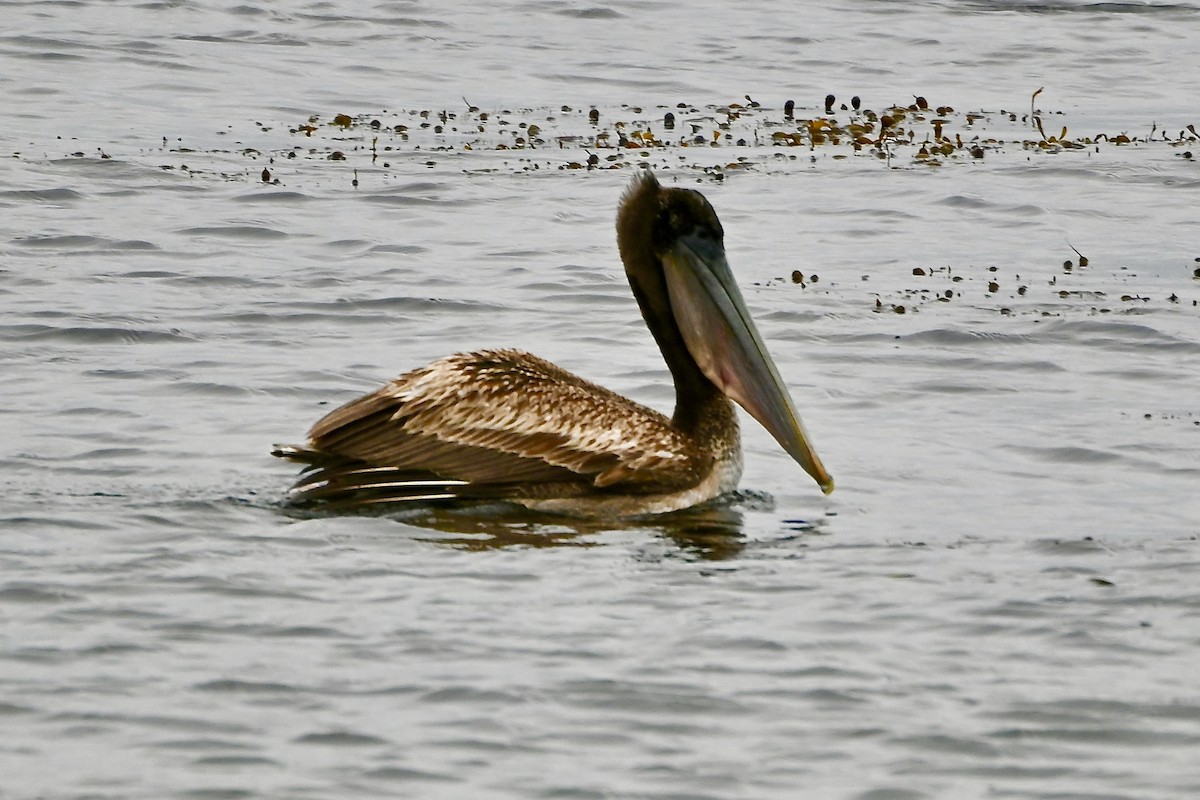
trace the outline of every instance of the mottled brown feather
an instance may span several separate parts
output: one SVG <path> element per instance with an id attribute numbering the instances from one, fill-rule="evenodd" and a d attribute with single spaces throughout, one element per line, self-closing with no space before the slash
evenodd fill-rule
<path id="1" fill-rule="evenodd" d="M 637 493 L 681 489 L 695 484 L 712 469 L 713 456 L 675 429 L 664 415 L 574 375 L 541 358 L 517 350 L 491 350 L 450 356 L 408 373 L 377 390 L 331 412 L 309 431 L 313 450 L 370 464 L 393 466 L 471 483 L 584 481 L 598 487 Z"/>

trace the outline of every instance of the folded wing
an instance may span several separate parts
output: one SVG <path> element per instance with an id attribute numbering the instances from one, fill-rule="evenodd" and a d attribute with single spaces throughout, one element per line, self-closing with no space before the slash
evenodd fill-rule
<path id="1" fill-rule="evenodd" d="M 492 350 L 451 356 L 408 373 L 377 390 L 331 412 L 312 428 L 308 447 L 277 448 L 276 454 L 309 464 L 290 494 L 294 503 L 322 502 L 344 507 L 448 498 L 540 498 L 571 497 L 594 493 L 647 494 L 685 489 L 699 482 L 712 468 L 713 457 L 697 451 L 661 414 L 578 377 L 538 357 L 517 350 Z"/>

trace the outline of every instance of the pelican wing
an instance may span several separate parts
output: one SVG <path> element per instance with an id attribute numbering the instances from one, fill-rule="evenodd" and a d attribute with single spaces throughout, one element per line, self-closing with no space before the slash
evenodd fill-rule
<path id="1" fill-rule="evenodd" d="M 625 493 L 646 493 L 685 488 L 698 482 L 712 468 L 712 455 L 698 452 L 663 415 L 580 378 L 540 358 L 516 350 L 495 350 L 450 356 L 410 373 L 328 414 L 310 430 L 311 449 L 281 453 L 311 463 L 318 469 L 296 487 L 354 484 L 358 476 L 410 486 L 414 476 L 424 476 L 455 496 L 471 496 L 468 487 L 506 486 L 515 493 L 546 495 L 617 487 Z"/>

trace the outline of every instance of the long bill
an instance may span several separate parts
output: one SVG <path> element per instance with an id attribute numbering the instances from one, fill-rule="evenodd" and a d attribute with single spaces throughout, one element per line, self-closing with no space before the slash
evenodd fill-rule
<path id="1" fill-rule="evenodd" d="M 671 306 L 686 345 L 703 373 L 727 396 L 739 404 L 765 428 L 817 483 L 825 494 L 832 492 L 835 484 L 811 445 L 787 390 L 754 325 L 730 270 L 721 244 L 709 238 L 691 235 L 679 238 L 662 257 Z"/>

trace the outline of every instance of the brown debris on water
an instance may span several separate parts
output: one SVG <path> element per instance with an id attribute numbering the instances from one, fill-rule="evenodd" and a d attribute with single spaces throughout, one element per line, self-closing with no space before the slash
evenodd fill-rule
<path id="1" fill-rule="evenodd" d="M 1073 252 L 1077 255 L 1079 267 L 1083 268 L 1089 266 L 1089 259 L 1068 242 L 1068 245 Z"/>
<path id="2" fill-rule="evenodd" d="M 744 102 L 695 104 L 675 98 L 658 105 L 590 105 L 571 102 L 542 107 L 481 108 L 464 98 L 450 110 L 433 108 L 344 110 L 316 113 L 289 125 L 267 120 L 254 123 L 254 135 L 278 138 L 286 129 L 291 141 L 264 143 L 261 138 L 242 151 L 246 159 L 289 159 L 291 183 L 304 182 L 304 165 L 359 172 L 361 180 L 380 174 L 385 184 L 402 169 L 454 164 L 466 174 L 552 170 L 620 170 L 647 166 L 714 182 L 725 180 L 730 171 L 773 171 L 774 165 L 800 161 L 816 170 L 838 170 L 852 165 L 869 169 L 924 170 L 978 164 L 982 158 L 1027 162 L 1041 158 L 1090 158 L 1116 148 L 1170 149 L 1174 156 L 1192 152 L 1200 138 L 1195 124 L 1180 128 L 1174 137 L 1160 126 L 1145 125 L 1136 136 L 1123 131 L 1081 135 L 1070 130 L 1063 112 L 1036 107 L 1040 92 L 1032 95 L 1029 113 L 995 109 L 958 110 L 926 94 L 911 93 L 903 102 L 866 106 L 858 95 L 841 104 L 832 92 L 806 113 L 792 99 L 772 102 L 743 94 Z M 261 178 L 262 163 L 235 173 L 234 181 Z M 1087 266 L 1087 258 L 1077 251 L 1076 268 Z"/>

